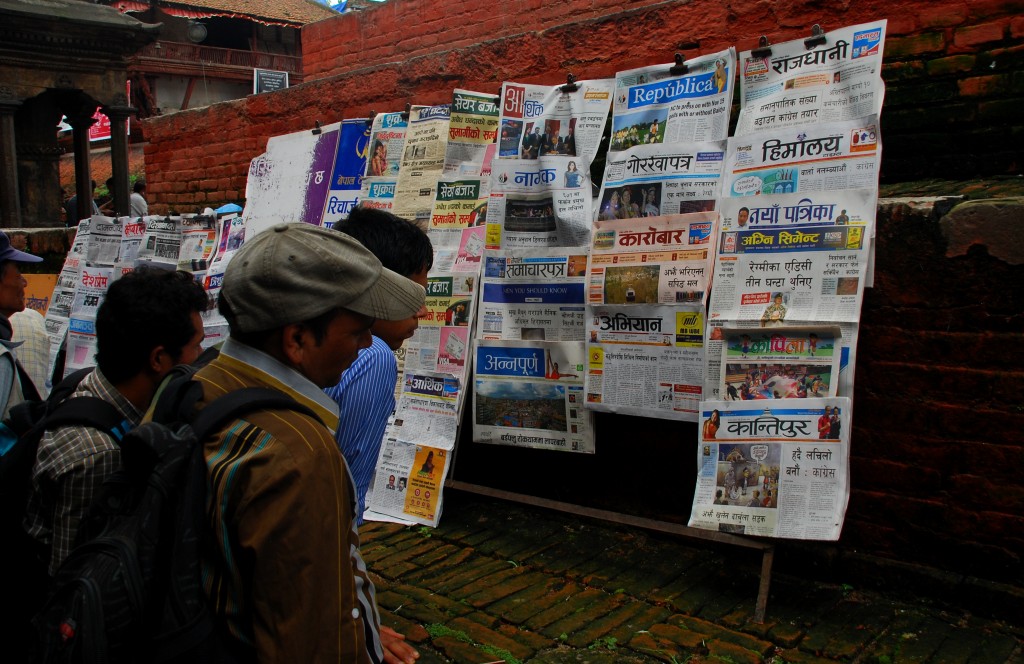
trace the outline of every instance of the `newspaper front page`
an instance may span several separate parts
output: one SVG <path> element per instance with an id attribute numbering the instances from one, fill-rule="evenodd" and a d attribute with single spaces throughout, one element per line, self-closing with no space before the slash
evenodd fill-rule
<path id="1" fill-rule="evenodd" d="M 840 536 L 848 500 L 849 441 L 851 401 L 846 397 L 827 399 L 784 400 L 758 403 L 727 401 L 701 402 L 701 435 L 697 451 L 698 475 L 689 526 L 730 533 L 782 538 L 836 541 Z"/>
<path id="2" fill-rule="evenodd" d="M 771 45 L 770 55 L 757 57 L 750 51 L 741 52 L 741 109 L 735 134 L 740 135 L 767 130 L 818 123 L 851 120 L 880 113 L 884 96 L 884 84 L 881 77 L 884 45 L 887 21 L 880 21 L 847 27 L 827 33 L 824 42 L 808 50 L 804 39 Z"/>
<path id="3" fill-rule="evenodd" d="M 435 198 L 427 229 L 427 233 L 435 250 L 455 248 L 462 243 L 464 231 L 472 227 L 483 226 L 486 218 L 488 197 L 487 182 L 476 177 L 455 179 L 443 178 L 437 181 Z"/>
<path id="4" fill-rule="evenodd" d="M 368 176 L 362 180 L 363 187 L 358 205 L 367 208 L 382 210 L 389 212 L 393 212 L 397 181 L 397 176 L 372 177 Z"/>
<path id="5" fill-rule="evenodd" d="M 473 441 L 482 443 L 582 453 L 594 453 L 593 414 L 584 408 L 583 389 L 586 352 L 582 343 L 479 340 L 475 342 L 473 425 Z"/>
<path id="6" fill-rule="evenodd" d="M 400 111 L 390 113 L 381 113 L 374 116 L 371 127 L 371 139 L 366 164 L 365 177 L 396 177 L 400 168 L 408 123 L 407 118 Z"/>
<path id="7" fill-rule="evenodd" d="M 432 209 L 437 181 L 442 175 L 447 144 L 450 113 L 450 104 L 432 106 L 413 106 L 410 113 L 400 168 L 398 173 L 392 212 L 398 216 L 415 222 L 422 228 L 426 228 Z"/>
<path id="8" fill-rule="evenodd" d="M 339 221 L 346 219 L 358 202 L 361 189 L 361 181 L 367 166 L 368 145 L 370 141 L 371 131 L 368 120 L 364 118 L 343 120 L 339 129 L 338 146 L 323 211 L 319 223 L 323 226 L 329 228 Z"/>
<path id="9" fill-rule="evenodd" d="M 647 218 L 673 214 L 698 212 L 715 210 L 719 201 L 727 144 L 722 142 L 688 145 L 668 144 L 638 145 L 623 152 L 609 154 L 597 207 L 597 218 L 602 220 Z"/>
<path id="10" fill-rule="evenodd" d="M 587 368 L 585 386 L 587 407 L 594 410 L 668 419 L 695 421 L 702 390 L 704 354 L 703 339 L 704 325 L 704 307 L 698 303 L 673 306 L 657 305 L 604 305 L 587 307 Z"/>
<path id="11" fill-rule="evenodd" d="M 471 326 L 474 316 L 478 278 L 475 274 L 453 273 L 431 273 L 428 277 L 425 306 L 426 316 L 420 319 L 418 328 L 413 337 L 406 342 L 405 371 L 419 373 L 443 373 L 455 376 L 460 386 L 465 384 L 469 365 Z"/>
<path id="12" fill-rule="evenodd" d="M 443 171 L 445 175 L 461 177 L 477 177 L 481 175 L 486 157 L 488 146 L 496 143 L 499 123 L 499 96 L 458 89 L 454 89 L 448 140 Z"/>
<path id="13" fill-rule="evenodd" d="M 571 91 L 563 90 L 563 86 L 545 86 L 506 82 L 502 85 L 498 158 L 534 160 L 546 156 L 557 156 L 573 159 L 586 166 L 579 169 L 585 172 L 597 154 L 611 103 L 614 84 L 612 78 L 576 82 L 576 89 Z"/>
<path id="14" fill-rule="evenodd" d="M 671 74 L 672 63 L 618 72 L 615 81 L 614 114 L 610 147 L 610 152 L 618 152 L 637 146 L 651 144 L 694 144 L 725 140 L 728 136 L 736 61 L 735 48 L 701 56 L 685 63 L 687 73 Z"/>
<path id="15" fill-rule="evenodd" d="M 583 176 L 579 160 L 556 156 L 543 156 L 532 160 L 517 159 L 497 160 L 492 164 L 491 188 L 486 220 L 487 224 L 486 245 L 488 249 L 544 247 L 573 247 L 589 245 L 593 206 L 591 188 Z"/>
<path id="16" fill-rule="evenodd" d="M 814 327 L 789 327 L 770 330 L 740 329 L 721 329 L 721 379 L 714 393 L 729 401 L 833 397 L 837 395 L 841 350 L 841 332 L 838 326 L 818 326 Z"/>
<path id="17" fill-rule="evenodd" d="M 696 213 L 645 219 L 642 225 L 630 220 L 600 220 L 595 223 L 586 301 L 591 304 L 664 304 L 705 303 L 710 282 L 717 213 Z"/>
<path id="18" fill-rule="evenodd" d="M 881 136 L 878 130 L 877 116 L 872 115 L 861 119 L 774 130 L 729 138 L 726 171 L 727 180 L 723 189 L 723 196 L 747 196 L 771 194 L 818 192 L 860 188 L 877 189 L 881 148 Z"/>
<path id="19" fill-rule="evenodd" d="M 435 527 L 441 515 L 443 483 L 450 467 L 451 452 L 440 448 L 401 442 L 392 438 L 385 437 L 378 462 L 372 489 L 367 498 L 367 517 L 374 517 L 375 513 L 404 523 L 409 522 Z"/>
<path id="20" fill-rule="evenodd" d="M 497 252 L 489 251 L 485 254 L 481 294 L 478 337 L 484 339 L 547 341 L 583 341 L 585 337 L 585 285 L 587 269 L 587 257 L 583 250 L 561 249 L 520 249 Z"/>

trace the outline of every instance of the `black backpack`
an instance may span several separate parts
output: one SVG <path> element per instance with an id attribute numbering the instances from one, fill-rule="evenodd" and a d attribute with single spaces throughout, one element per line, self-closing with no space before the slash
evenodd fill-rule
<path id="1" fill-rule="evenodd" d="M 92 368 L 75 371 L 55 386 L 47 399 L 30 399 L 17 404 L 0 425 L 0 510 L 0 539 L 3 543 L 3 555 L 9 569 L 18 571 L 7 575 L 0 610 L 0 640 L 12 661 L 27 661 L 31 644 L 31 616 L 41 608 L 49 582 L 48 568 L 49 556 L 45 546 L 37 542 L 24 530 L 23 522 L 32 488 L 32 472 L 39 444 L 46 430 L 69 425 L 93 426 L 118 440 L 131 426 L 114 406 L 100 398 L 87 396 L 68 398 Z"/>
<path id="2" fill-rule="evenodd" d="M 51 595 L 34 621 L 39 638 L 40 663 L 98 662 L 103 664 L 181 662 L 229 662 L 251 658 L 251 653 L 231 651 L 219 637 L 201 585 L 200 568 L 201 540 L 209 530 L 206 518 L 206 467 L 201 441 L 227 423 L 249 412 L 266 409 L 287 409 L 317 415 L 280 391 L 250 387 L 219 397 L 196 414 L 194 406 L 203 393 L 200 384 L 192 379 L 195 367 L 177 367 L 158 394 L 152 420 L 141 425 L 121 439 L 122 469 L 105 483 L 80 526 L 75 547 L 56 574 Z"/>

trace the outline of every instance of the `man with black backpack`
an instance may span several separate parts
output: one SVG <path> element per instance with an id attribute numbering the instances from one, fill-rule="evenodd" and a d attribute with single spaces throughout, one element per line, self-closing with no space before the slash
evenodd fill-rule
<path id="1" fill-rule="evenodd" d="M 123 418 L 122 434 L 139 423 L 163 378 L 176 364 L 193 362 L 201 351 L 200 344 L 205 335 L 200 314 L 208 305 L 208 296 L 188 272 L 141 268 L 112 283 L 97 314 L 97 367 L 82 380 L 70 398 L 86 396 L 97 397 L 110 404 Z M 45 431 L 39 445 L 32 474 L 32 489 L 25 522 L 27 531 L 47 549 L 49 573 L 53 575 L 72 549 L 80 522 L 99 488 L 121 465 L 121 451 L 114 433 L 82 424 L 70 424 Z"/>
<path id="2" fill-rule="evenodd" d="M 240 661 L 331 662 L 413 662 L 417 654 L 392 632 L 381 633 L 373 588 L 360 554 L 355 521 L 355 497 L 351 477 L 333 437 L 338 423 L 337 405 L 323 393 L 371 342 L 370 328 L 376 319 L 397 320 L 412 318 L 425 302 L 424 288 L 386 268 L 356 240 L 337 232 L 300 223 L 276 225 L 246 242 L 227 268 L 218 305 L 231 328 L 218 358 L 194 374 L 203 391 L 199 412 L 220 397 L 251 387 L 269 388 L 294 399 L 307 412 L 285 407 L 265 408 L 234 418 L 203 442 L 207 468 L 210 537 L 205 538 L 203 583 L 220 632 Z"/>

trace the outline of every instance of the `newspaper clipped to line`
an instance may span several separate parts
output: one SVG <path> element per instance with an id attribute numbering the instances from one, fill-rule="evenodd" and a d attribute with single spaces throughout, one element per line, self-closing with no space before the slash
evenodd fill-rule
<path id="1" fill-rule="evenodd" d="M 876 116 L 872 115 L 861 119 L 796 127 L 729 138 L 724 196 L 750 196 L 754 195 L 814 192 L 877 187 L 881 149 L 881 139 Z"/>
<path id="2" fill-rule="evenodd" d="M 702 390 L 704 355 L 703 341 L 704 307 L 698 303 L 673 306 L 659 305 L 587 306 L 587 368 L 585 386 L 587 407 L 595 410 L 669 419 L 695 421 Z"/>
<path id="3" fill-rule="evenodd" d="M 441 515 L 443 483 L 450 467 L 451 451 L 424 445 L 404 443 L 392 438 L 385 437 L 378 460 L 372 489 L 367 498 L 368 511 L 384 515 L 403 522 L 412 522 L 435 527 Z"/>
<path id="4" fill-rule="evenodd" d="M 666 143 L 689 144 L 725 140 L 728 135 L 736 60 L 735 48 L 701 56 L 686 62 L 686 73 L 672 74 L 673 64 L 656 65 L 617 73 L 610 152 L 617 152 L 641 145 Z"/>
<path id="5" fill-rule="evenodd" d="M 583 387 L 585 363 L 585 351 L 583 342 L 488 341 L 479 339 L 475 344 L 473 425 L 473 441 L 483 443 L 571 452 L 594 453 L 593 414 L 584 408 Z"/>
<path id="6" fill-rule="evenodd" d="M 485 254 L 481 296 L 478 337 L 485 339 L 552 341 L 583 341 L 585 323 L 584 292 L 587 267 L 587 257 L 583 250 L 563 249 L 520 249 L 499 252 L 489 251 Z"/>
<path id="7" fill-rule="evenodd" d="M 835 541 L 840 536 L 848 500 L 850 398 L 837 397 L 828 399 L 785 400 L 759 403 L 726 401 L 701 402 L 701 434 L 697 451 L 698 473 L 689 526 L 729 533 L 785 538 Z"/>
<path id="8" fill-rule="evenodd" d="M 728 401 L 742 401 L 780 399 L 834 397 L 837 393 L 841 351 L 841 328 L 834 326 L 813 327 L 788 327 L 769 330 L 741 329 L 719 329 L 722 336 L 721 379 L 713 392 Z"/>
<path id="9" fill-rule="evenodd" d="M 566 86 L 544 86 L 506 82 L 502 85 L 498 158 L 533 160 L 547 156 L 581 159 L 587 170 L 597 153 L 611 104 L 614 81 L 610 79 L 576 81 L 576 89 L 571 91 L 562 90 Z"/>
<path id="10" fill-rule="evenodd" d="M 741 109 L 735 134 L 741 135 L 753 132 L 817 123 L 850 120 L 880 113 L 884 95 L 884 84 L 881 77 L 883 54 L 887 20 L 846 27 L 826 34 L 821 44 L 808 49 L 804 38 L 770 46 L 770 54 L 756 56 L 750 51 L 741 52 Z"/>
<path id="11" fill-rule="evenodd" d="M 366 164 L 365 177 L 389 176 L 393 177 L 397 176 L 400 167 L 407 127 L 407 119 L 400 111 L 391 113 L 381 113 L 374 116 L 371 127 L 371 139 Z"/>
<path id="12" fill-rule="evenodd" d="M 448 137 L 450 104 L 433 106 L 413 106 L 410 112 L 400 168 L 398 174 L 392 212 L 398 216 L 416 222 L 420 227 L 425 229 L 431 213 L 437 181 L 442 174 Z"/>
<path id="13" fill-rule="evenodd" d="M 485 162 L 489 146 L 495 143 L 498 134 L 499 116 L 499 96 L 455 89 L 452 102 L 448 141 L 443 172 L 447 175 L 476 177 L 480 176 Z"/>
<path id="14" fill-rule="evenodd" d="M 687 215 L 674 215 L 645 219 L 642 224 L 627 220 L 595 221 L 590 268 L 588 278 L 588 304 L 660 304 L 705 303 L 710 281 L 714 239 L 716 235 L 717 213 L 696 213 Z"/>
<path id="15" fill-rule="evenodd" d="M 458 273 L 433 273 L 428 276 L 425 305 L 427 315 L 419 320 L 419 326 L 414 335 L 406 344 L 404 371 L 429 374 L 436 372 L 455 376 L 460 386 L 465 385 L 469 361 L 471 333 L 471 326 L 474 316 L 478 278 L 476 274 Z M 455 396 L 462 395 L 460 390 Z"/>
<path id="16" fill-rule="evenodd" d="M 646 218 L 671 214 L 713 211 L 718 203 L 725 160 L 725 141 L 683 146 L 676 144 L 639 145 L 621 153 L 609 154 L 598 204 L 598 220 Z"/>

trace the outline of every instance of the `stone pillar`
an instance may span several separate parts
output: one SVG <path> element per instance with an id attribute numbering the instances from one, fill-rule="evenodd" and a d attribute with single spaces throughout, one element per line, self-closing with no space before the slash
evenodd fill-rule
<path id="1" fill-rule="evenodd" d="M 0 227 L 11 228 L 21 227 L 21 217 L 17 162 L 17 146 L 15 136 L 15 114 L 21 102 L 11 99 L 0 99 Z"/>
<path id="2" fill-rule="evenodd" d="M 104 107 L 103 112 L 109 117 L 111 124 L 111 165 L 114 184 L 113 198 L 114 202 L 114 210 L 117 216 L 126 216 L 130 214 L 130 193 L 128 189 L 129 173 L 129 160 L 127 134 L 127 119 L 136 109 L 127 105 Z"/>
<path id="3" fill-rule="evenodd" d="M 77 203 L 75 218 L 66 220 L 69 226 L 75 226 L 80 219 L 92 216 L 92 204 L 94 192 L 91 183 L 89 128 L 97 121 L 91 115 L 77 114 L 67 116 L 67 121 L 73 128 L 73 142 Z"/>

